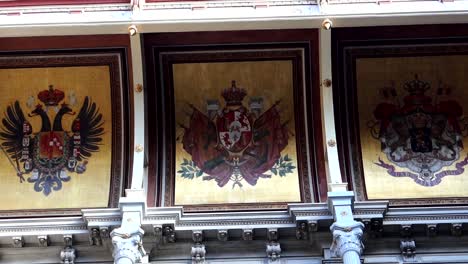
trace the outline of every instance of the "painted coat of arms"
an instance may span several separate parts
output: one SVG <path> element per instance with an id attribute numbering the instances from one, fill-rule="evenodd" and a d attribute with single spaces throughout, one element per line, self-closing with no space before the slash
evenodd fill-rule
<path id="1" fill-rule="evenodd" d="M 377 105 L 374 111 L 375 120 L 369 123 L 372 135 L 381 142 L 381 149 L 391 163 L 390 165 L 380 158 L 375 164 L 386 169 L 388 174 L 395 177 L 409 177 L 422 186 L 434 186 L 439 184 L 443 177 L 450 175 L 459 175 L 464 172 L 464 168 L 468 163 L 468 156 L 459 162 L 463 146 L 462 142 L 464 129 L 461 125 L 464 121 L 462 107 L 458 102 L 450 98 L 452 88 L 441 83 L 432 97 L 425 94 L 431 89 L 430 83 L 420 80 L 416 74 L 414 80 L 404 83 L 403 87 L 407 94 L 400 103 L 394 83 L 381 91 L 385 101 Z M 454 169 L 447 169 L 446 167 L 456 164 Z"/>
<path id="2" fill-rule="evenodd" d="M 88 161 L 93 152 L 97 152 L 104 133 L 102 115 L 94 102 L 91 102 L 90 98 L 86 96 L 79 112 L 75 113 L 71 107 L 77 102 L 73 94 L 69 95 L 70 104 L 64 103 L 65 92 L 55 89 L 51 85 L 48 90 L 41 91 L 37 96 L 40 102 L 34 106 L 36 100 L 32 95 L 25 104 L 33 110 L 25 116 L 18 100 L 6 108 L 5 116 L 2 120 L 2 128 L 0 133 L 1 145 L 2 150 L 16 171 L 21 183 L 25 180 L 23 175 L 32 175 L 26 180 L 34 185 L 34 190 L 47 196 L 53 191 L 61 190 L 62 182 L 66 182 L 71 179 L 69 172 L 81 174 L 85 172 Z M 62 121 L 65 115 L 75 116 L 70 128 L 66 130 L 62 125 Z M 34 130 L 27 118 L 40 118 L 41 126 L 38 130 Z M 55 116 L 52 122 L 50 117 L 54 112 Z"/>
<path id="3" fill-rule="evenodd" d="M 246 108 L 242 103 L 247 93 L 245 89 L 236 87 L 236 82 L 232 81 L 231 87 L 224 89 L 221 95 L 225 101 L 225 106 L 221 109 L 218 100 L 208 100 L 206 114 L 191 105 L 190 123 L 189 127 L 181 126 L 185 129 L 182 142 L 184 150 L 191 155 L 192 161 L 184 159 L 178 172 L 182 177 L 191 179 L 203 176 L 203 180 L 215 180 L 219 187 L 224 187 L 228 182 L 233 181 L 233 188 L 237 186 L 242 187 L 243 180 L 254 187 L 259 178 L 270 178 L 271 174 L 266 173 L 269 171 L 276 175 L 285 176 L 295 168 L 290 157 L 286 156 L 282 157 L 281 152 L 288 145 L 288 137 L 287 122 L 282 123 L 278 109 L 279 101 L 263 112 L 263 98 L 255 97 L 250 98 L 250 109 Z"/>

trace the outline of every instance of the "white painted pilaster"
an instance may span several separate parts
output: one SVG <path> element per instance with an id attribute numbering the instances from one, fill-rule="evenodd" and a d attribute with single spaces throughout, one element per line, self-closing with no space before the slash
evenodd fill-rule
<path id="1" fill-rule="evenodd" d="M 342 182 L 337 148 L 335 126 L 335 121 L 333 105 L 332 76 L 331 47 L 331 30 L 321 29 L 320 32 L 320 69 L 321 93 L 322 115 L 325 144 L 326 169 L 329 191 L 346 191 L 347 184 Z"/>
<path id="2" fill-rule="evenodd" d="M 142 189 L 144 180 L 146 176 L 144 168 L 144 157 L 145 149 L 144 151 L 145 141 L 145 121 L 144 98 L 144 91 L 145 87 L 141 86 L 141 91 L 138 87 L 139 85 L 143 85 L 143 71 L 142 66 L 143 66 L 141 49 L 140 34 L 138 33 L 130 37 L 133 83 L 130 84 L 133 90 L 134 98 L 133 104 L 134 108 L 134 151 L 131 189 Z"/>

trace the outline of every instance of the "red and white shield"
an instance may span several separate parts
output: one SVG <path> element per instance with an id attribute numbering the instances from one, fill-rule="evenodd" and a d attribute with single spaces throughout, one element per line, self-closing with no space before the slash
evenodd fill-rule
<path id="1" fill-rule="evenodd" d="M 219 139 L 219 141 L 225 149 L 231 152 L 240 152 L 250 145 L 252 138 L 252 131 L 250 121 L 246 114 L 239 110 L 230 110 L 223 113 L 223 115 L 216 120 Z"/>
<path id="2" fill-rule="evenodd" d="M 64 150 L 64 132 L 56 132 L 52 131 L 50 132 L 41 132 L 39 135 L 39 157 L 42 159 L 48 159 L 57 158 L 63 156 Z"/>

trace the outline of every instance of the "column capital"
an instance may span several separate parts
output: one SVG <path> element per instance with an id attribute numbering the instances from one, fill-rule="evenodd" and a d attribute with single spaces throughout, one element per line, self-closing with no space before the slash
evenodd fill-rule
<path id="1" fill-rule="evenodd" d="M 362 241 L 363 232 L 364 224 L 355 221 L 351 224 L 341 225 L 341 223 L 336 222 L 329 228 L 332 232 L 333 236 L 333 240 L 332 245 L 330 249 L 333 255 L 341 258 L 349 251 L 354 251 L 360 256 L 364 248 Z"/>
<path id="2" fill-rule="evenodd" d="M 121 227 L 113 230 L 110 234 L 114 248 L 113 253 L 115 264 L 132 264 L 139 263 L 146 254 L 142 243 L 144 232 L 141 226 L 142 219 L 146 213 L 146 201 L 143 189 L 126 189 L 126 197 L 120 197 L 119 205 L 122 215 L 122 220 Z"/>
<path id="3" fill-rule="evenodd" d="M 146 254 L 143 248 L 142 241 L 143 236 L 144 232 L 140 227 L 138 223 L 132 224 L 127 223 L 126 225 L 122 225 L 122 227 L 115 229 L 111 232 L 112 242 L 114 249 L 113 256 L 116 264 L 132 264 L 140 262 L 144 255 Z"/>

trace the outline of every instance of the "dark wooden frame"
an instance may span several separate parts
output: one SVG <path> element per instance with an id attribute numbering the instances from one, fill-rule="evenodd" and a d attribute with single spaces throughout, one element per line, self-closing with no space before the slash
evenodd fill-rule
<path id="1" fill-rule="evenodd" d="M 298 160 L 301 188 L 301 198 L 303 202 L 325 201 L 327 187 L 323 164 L 323 148 L 322 142 L 320 96 L 318 70 L 318 30 L 266 30 L 262 31 L 195 32 L 189 33 L 168 33 L 144 35 L 144 46 L 146 73 L 148 128 L 149 173 L 148 184 L 148 205 L 153 206 L 174 206 L 174 166 L 173 162 L 175 154 L 173 150 L 174 118 L 172 91 L 172 78 L 169 66 L 173 63 L 194 62 L 243 61 L 293 59 L 295 67 L 301 67 L 304 62 L 305 86 L 305 95 L 294 92 L 294 102 L 299 104 L 295 110 L 297 147 L 298 153 L 302 155 Z M 261 203 L 259 204 L 233 204 L 184 206 L 185 211 L 245 210 L 284 209 L 287 203 Z M 297 53 L 284 51 L 287 49 L 302 49 L 304 52 L 299 63 Z M 308 132 L 303 126 L 304 114 L 304 106 L 307 113 Z M 302 83 L 302 76 L 298 75 L 294 77 L 297 84 Z M 312 174 L 309 180 L 308 165 L 310 161 Z M 166 153 L 166 160 L 161 160 L 163 151 Z M 303 95 L 307 100 L 305 107 L 302 102 Z M 309 139 L 309 145 L 305 144 L 306 134 Z M 165 140 L 167 148 L 163 147 L 162 140 Z M 308 158 L 305 154 L 308 150 L 310 154 Z M 309 181 L 313 187 L 313 191 L 309 187 Z M 162 200 L 162 193 L 164 193 L 164 204 Z M 167 171 L 165 175 L 161 173 Z"/>
<path id="2" fill-rule="evenodd" d="M 133 124 L 131 99 L 133 95 L 128 87 L 131 76 L 128 74 L 130 66 L 128 62 L 129 48 L 128 36 L 117 35 L 114 39 L 110 36 L 90 36 L 86 42 L 76 42 L 80 37 L 22 38 L 16 38 L 0 39 L 1 44 L 3 40 L 4 45 L 0 44 L 0 68 L 32 68 L 55 67 L 88 66 L 109 66 L 111 85 L 112 136 L 111 181 L 109 185 L 110 189 L 108 207 L 117 207 L 119 199 L 123 194 L 124 189 L 131 185 L 131 168 L 132 156 L 131 147 L 133 135 L 131 128 Z M 63 215 L 80 215 L 80 208 L 62 209 L 33 209 L 0 211 L 0 217 L 48 215 L 46 216 Z M 68 49 L 65 44 L 72 41 L 75 49 Z M 36 46 L 30 46 L 35 41 Z M 77 45 L 83 49 L 77 50 Z M 54 42 L 64 40 L 60 43 Z M 52 48 L 46 50 L 47 46 Z"/>
<path id="3" fill-rule="evenodd" d="M 358 200 L 367 200 L 366 188 L 364 179 L 359 128 L 359 120 L 356 93 L 356 59 L 363 58 L 397 57 L 414 56 L 433 56 L 463 54 L 468 54 L 468 23 L 459 25 L 436 25 L 372 27 L 354 28 L 340 28 L 332 30 L 333 94 L 339 158 L 343 180 L 349 182 L 349 189 L 354 189 Z M 468 204 L 468 198 L 453 197 L 449 198 L 391 199 L 390 205 L 403 205 L 408 206 L 415 205 Z"/>

